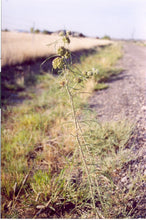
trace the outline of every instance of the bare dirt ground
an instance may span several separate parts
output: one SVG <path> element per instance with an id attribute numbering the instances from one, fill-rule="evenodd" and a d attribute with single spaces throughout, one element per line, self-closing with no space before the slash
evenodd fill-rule
<path id="1" fill-rule="evenodd" d="M 133 175 L 137 172 L 137 168 L 140 167 L 141 173 L 146 175 L 145 165 L 146 159 L 146 132 L 145 128 L 146 120 L 146 74 L 146 47 L 137 45 L 131 42 L 123 42 L 123 58 L 119 62 L 117 66 L 124 69 L 122 73 L 117 77 L 113 78 L 108 82 L 109 86 L 108 90 L 104 90 L 96 92 L 90 100 L 90 106 L 97 111 L 97 117 L 100 122 L 115 121 L 123 120 L 130 121 L 136 124 L 131 139 L 129 140 L 128 147 L 134 146 L 133 150 L 134 160 L 131 159 L 131 169 L 133 169 Z M 137 208 L 137 217 L 146 217 L 146 212 L 144 209 L 144 189 L 145 185 L 143 185 L 141 189 L 141 201 Z M 128 165 L 127 168 L 121 175 L 121 179 L 128 187 L 128 183 L 126 171 L 129 167 Z"/>

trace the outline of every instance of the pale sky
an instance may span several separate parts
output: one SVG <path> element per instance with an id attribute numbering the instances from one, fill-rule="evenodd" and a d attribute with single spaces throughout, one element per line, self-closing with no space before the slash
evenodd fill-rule
<path id="1" fill-rule="evenodd" d="M 2 0 L 2 29 L 6 28 L 12 30 L 19 29 L 29 31 L 32 26 L 35 25 L 35 29 L 54 31 L 64 29 L 81 32 L 86 35 L 92 37 L 108 35 L 114 38 L 123 38 L 127 39 L 131 38 L 138 39 L 146 39 L 146 0 Z"/>

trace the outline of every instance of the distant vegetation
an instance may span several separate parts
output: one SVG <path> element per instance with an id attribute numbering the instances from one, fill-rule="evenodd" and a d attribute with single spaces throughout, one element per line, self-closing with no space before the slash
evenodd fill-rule
<path id="1" fill-rule="evenodd" d="M 5 32 L 9 32 L 9 30 L 7 29 L 2 30 Z"/>
<path id="2" fill-rule="evenodd" d="M 111 37 L 107 35 L 106 35 L 102 37 L 102 39 L 109 40 L 111 40 Z"/>
<path id="3" fill-rule="evenodd" d="M 38 29 L 34 29 L 34 27 L 31 27 L 30 29 L 30 33 L 34 33 L 38 34 L 36 33 L 50 34 L 55 33 L 60 34 L 58 33 L 62 32 L 66 33 L 66 30 L 59 30 L 54 32 L 47 30 L 46 29 L 42 31 Z M 84 34 L 79 32 L 71 31 L 70 33 L 72 37 L 85 37 L 85 35 Z"/>
<path id="4" fill-rule="evenodd" d="M 43 30 L 42 33 L 45 34 L 52 34 L 53 32 L 47 30 Z"/>
<path id="5" fill-rule="evenodd" d="M 30 29 L 30 33 L 34 33 L 34 28 L 32 26 Z"/>

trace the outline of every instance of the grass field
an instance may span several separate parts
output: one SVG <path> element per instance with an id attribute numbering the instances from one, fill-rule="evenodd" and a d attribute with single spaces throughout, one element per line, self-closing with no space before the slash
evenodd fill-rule
<path id="1" fill-rule="evenodd" d="M 53 44 L 49 46 L 46 46 L 51 42 L 56 42 L 60 39 L 58 35 L 59 34 L 52 34 L 50 35 L 38 34 L 22 33 L 12 32 L 2 32 L 2 66 L 6 65 L 10 65 L 20 63 L 22 63 L 31 59 L 35 59 L 39 57 L 46 57 L 55 53 L 55 48 L 56 50 L 55 44 Z M 71 37 L 71 43 L 69 48 L 72 52 L 73 51 L 92 48 L 101 45 L 106 45 L 112 42 L 108 40 L 100 40 L 93 38 L 77 38 Z"/>
<path id="2" fill-rule="evenodd" d="M 29 84 L 29 79 L 34 80 L 34 75 L 27 75 L 27 81 L 25 78 L 21 83 L 25 90 L 19 92 L 19 97 L 23 96 L 30 97 L 20 104 L 10 105 L 7 102 L 2 111 L 2 189 L 2 218 L 94 218 L 98 217 L 111 218 L 129 218 L 134 216 L 134 209 L 129 201 L 133 201 L 138 192 L 138 186 L 143 180 L 138 173 L 134 178 L 129 169 L 129 177 L 131 184 L 127 191 L 119 185 L 120 173 L 125 165 L 130 159 L 131 149 L 125 147 L 131 135 L 133 127 L 128 121 L 123 121 L 100 124 L 96 118 L 96 113 L 88 106 L 88 99 L 95 90 L 108 88 L 108 79 L 118 74 L 122 71 L 113 66 L 122 55 L 121 46 L 118 42 L 113 44 L 99 49 L 94 54 L 90 54 L 79 57 L 80 62 L 72 64 L 75 78 L 70 71 L 70 88 L 73 89 L 73 85 L 76 85 L 75 91 L 81 90 L 74 93 L 74 104 L 77 117 L 81 124 L 82 136 L 81 142 L 87 142 L 86 146 L 82 143 L 82 148 L 92 183 L 90 187 L 87 173 L 79 152 L 76 139 L 76 130 L 73 123 L 72 108 L 65 89 L 64 82 L 64 75 L 53 76 L 52 72 L 35 74 L 35 84 Z M 80 74 L 86 72 L 92 72 L 98 69 L 98 74 L 81 81 Z M 92 186 L 95 208 L 93 205 L 90 193 Z M 101 216 L 97 214 L 95 209 L 99 210 Z M 14 92 L 14 86 L 8 89 Z M 85 46 L 92 47 L 89 44 Z"/>

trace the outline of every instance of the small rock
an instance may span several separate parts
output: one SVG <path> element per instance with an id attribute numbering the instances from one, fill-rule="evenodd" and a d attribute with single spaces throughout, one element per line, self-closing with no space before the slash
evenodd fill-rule
<path id="1" fill-rule="evenodd" d="M 128 184 L 127 186 L 127 190 L 128 189 L 132 188 L 133 184 Z"/>
<path id="2" fill-rule="evenodd" d="M 123 182 L 127 182 L 127 177 L 126 176 L 122 178 L 121 181 L 121 182 L 125 183 Z"/>
<path id="3" fill-rule="evenodd" d="M 39 209 L 44 209 L 46 207 L 43 205 L 37 205 L 36 208 Z"/>
<path id="4" fill-rule="evenodd" d="M 146 106 L 142 106 L 141 110 L 142 109 L 144 111 L 146 111 Z"/>

